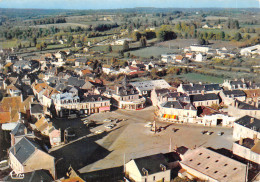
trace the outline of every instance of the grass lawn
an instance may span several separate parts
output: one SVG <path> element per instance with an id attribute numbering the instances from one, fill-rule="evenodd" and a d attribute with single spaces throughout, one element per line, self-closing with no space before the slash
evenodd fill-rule
<path id="1" fill-rule="evenodd" d="M 155 57 L 159 57 L 162 54 L 170 53 L 174 53 L 176 52 L 172 49 L 171 49 L 164 47 L 158 47 L 152 46 L 154 47 L 149 47 L 133 51 L 130 51 L 130 54 L 140 57 L 146 58 L 150 58 L 151 56 Z"/>
<path id="2" fill-rule="evenodd" d="M 200 82 L 205 83 L 223 83 L 224 79 L 219 77 L 210 76 L 196 73 L 190 73 L 186 74 L 178 75 L 177 77 L 184 81 L 196 83 Z"/>

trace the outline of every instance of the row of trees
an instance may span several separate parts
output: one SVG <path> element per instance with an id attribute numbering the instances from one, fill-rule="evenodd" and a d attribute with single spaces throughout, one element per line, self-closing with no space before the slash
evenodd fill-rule
<path id="1" fill-rule="evenodd" d="M 26 21 L 24 22 L 26 26 L 27 25 L 37 25 L 50 24 L 65 23 L 67 22 L 65 18 L 63 17 L 53 17 L 51 18 L 47 18 L 35 20 Z"/>

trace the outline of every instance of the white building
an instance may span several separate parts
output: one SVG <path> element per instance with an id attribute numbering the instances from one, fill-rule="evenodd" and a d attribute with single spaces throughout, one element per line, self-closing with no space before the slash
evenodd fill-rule
<path id="1" fill-rule="evenodd" d="M 207 53 L 210 49 L 208 46 L 196 45 L 191 45 L 190 47 L 190 51 L 195 52 Z"/>
<path id="2" fill-rule="evenodd" d="M 253 56 L 251 55 L 256 54 L 260 55 L 260 44 L 257 45 L 249 47 L 243 48 L 240 50 L 240 54 L 243 56 Z"/>
<path id="3" fill-rule="evenodd" d="M 140 96 L 141 95 L 148 95 L 146 94 L 150 95 L 150 92 L 154 89 L 159 89 L 168 88 L 172 87 L 163 79 L 159 79 L 161 80 L 152 80 L 136 82 L 131 82 L 130 84 L 136 88 L 138 91 Z"/>
<path id="4" fill-rule="evenodd" d="M 154 154 L 156 155 L 148 156 L 144 157 L 130 160 L 127 164 L 126 162 L 125 169 L 126 177 L 130 179 L 131 180 L 138 182 L 144 182 L 161 181 L 163 182 L 170 181 L 170 175 L 171 171 L 168 165 L 168 163 L 163 155 L 164 154 Z"/>
<path id="5" fill-rule="evenodd" d="M 198 62 L 202 62 L 207 60 L 207 57 L 200 53 L 198 53 L 197 55 L 196 53 L 195 60 L 194 61 Z"/>
<path id="6" fill-rule="evenodd" d="M 201 147 L 193 150 L 188 150 L 183 156 L 180 162 L 182 169 L 182 173 L 186 172 L 186 176 L 191 179 L 200 178 L 198 179 L 213 182 L 247 182 L 247 172 L 248 170 L 246 165 L 237 161 L 215 152 L 205 148 Z"/>

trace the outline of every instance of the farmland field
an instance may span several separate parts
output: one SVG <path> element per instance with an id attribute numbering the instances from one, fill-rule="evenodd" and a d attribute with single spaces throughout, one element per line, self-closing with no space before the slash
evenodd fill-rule
<path id="1" fill-rule="evenodd" d="M 196 82 L 209 83 L 223 83 L 224 79 L 219 77 L 217 77 L 206 75 L 201 74 L 197 73 L 187 73 L 189 74 L 184 74 L 177 76 L 175 77 L 177 77 L 184 81 L 198 83 Z"/>
<path id="2" fill-rule="evenodd" d="M 134 51 L 130 51 L 130 54 L 141 57 L 146 58 L 150 58 L 151 56 L 155 57 L 159 57 L 162 54 L 170 53 L 174 53 L 176 52 L 175 50 L 164 47 L 158 47 L 152 46 L 154 47 L 149 47 L 141 49 Z"/>

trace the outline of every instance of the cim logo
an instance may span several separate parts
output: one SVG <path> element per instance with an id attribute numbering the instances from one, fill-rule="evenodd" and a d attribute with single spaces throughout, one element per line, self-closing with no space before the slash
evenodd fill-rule
<path id="1" fill-rule="evenodd" d="M 17 174 L 13 171 L 10 172 L 10 177 L 13 179 L 24 179 L 24 174 L 20 173 L 22 174 Z"/>

